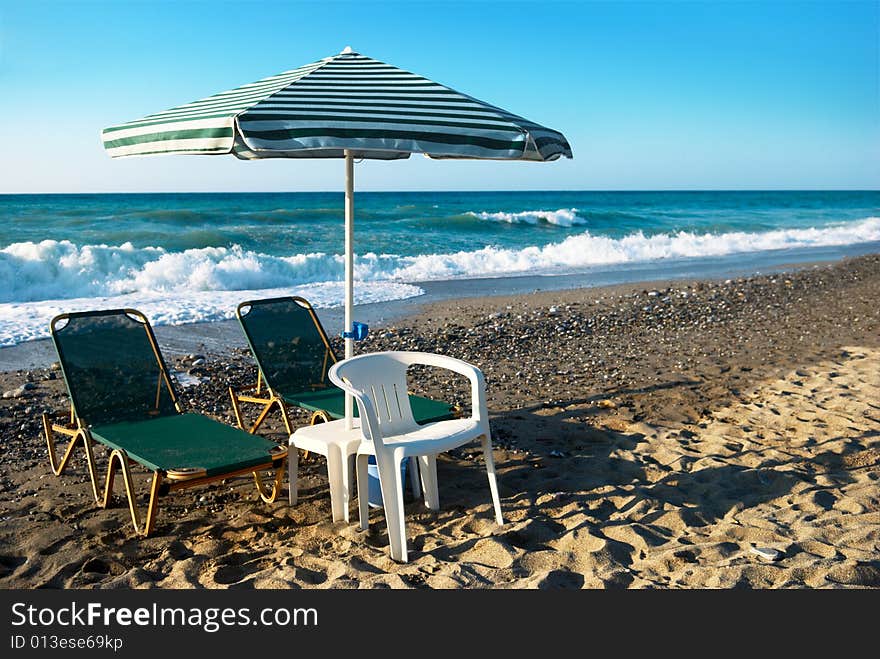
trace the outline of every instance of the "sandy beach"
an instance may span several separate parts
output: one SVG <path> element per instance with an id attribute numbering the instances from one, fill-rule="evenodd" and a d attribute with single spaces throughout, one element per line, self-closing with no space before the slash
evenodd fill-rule
<path id="1" fill-rule="evenodd" d="M 5 442 L 0 458 L 0 587 L 9 588 L 707 588 L 840 588 L 880 586 L 880 254 L 795 271 L 722 280 L 656 282 L 510 296 L 445 300 L 373 331 L 362 350 L 409 349 L 446 353 L 478 365 L 485 372 L 506 525 L 496 526 L 477 445 L 439 458 L 440 513 L 411 500 L 405 509 L 411 562 L 399 565 L 390 559 L 381 511 L 373 511 L 371 531 L 332 521 L 324 460 L 313 455 L 300 463 L 301 491 L 298 506 L 260 503 L 249 477 L 236 479 L 164 497 L 155 534 L 145 540 L 135 537 L 118 482 L 116 506 L 105 511 L 94 506 L 83 460 L 59 478 L 51 474 L 38 420 L 41 411 L 65 409 L 66 396 L 59 372 L 52 367 L 0 373 L 0 430 Z M 188 406 L 226 422 L 233 420 L 226 389 L 255 379 L 255 365 L 240 347 L 205 356 L 207 363 L 193 366 L 198 355 L 171 357 L 172 368 L 204 380 L 182 391 Z M 412 389 L 466 405 L 466 384 L 445 375 L 423 374 Z M 285 442 L 279 422 L 264 426 L 266 435 Z M 106 465 L 106 455 L 98 448 L 98 465 Z M 147 474 L 137 481 L 146 493 Z M 776 551 L 770 559 L 755 549 Z"/>

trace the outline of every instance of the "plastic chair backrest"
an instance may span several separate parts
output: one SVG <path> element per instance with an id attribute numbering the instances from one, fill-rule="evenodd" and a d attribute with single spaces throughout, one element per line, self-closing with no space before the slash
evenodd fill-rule
<path id="1" fill-rule="evenodd" d="M 265 381 L 275 392 L 292 393 L 312 390 L 329 386 L 327 375 L 329 368 L 337 361 L 326 334 L 309 302 L 301 297 L 284 297 L 243 302 L 238 306 L 237 315 L 252 352 Z"/>
<path id="2" fill-rule="evenodd" d="M 75 413 L 82 422 L 97 425 L 126 421 L 134 421 L 177 414 L 176 397 L 148 320 L 140 312 L 130 309 L 65 313 L 53 319 L 50 325 L 52 337 Z"/>
<path id="3" fill-rule="evenodd" d="M 407 368 L 413 361 L 404 353 L 395 353 L 369 353 L 342 362 L 336 366 L 336 375 L 369 399 L 377 427 L 370 429 L 374 441 L 376 432 L 382 437 L 409 432 L 418 428 L 413 416 L 407 390 Z M 371 414 L 366 412 L 358 400 L 360 416 L 368 425 L 372 423 Z"/>

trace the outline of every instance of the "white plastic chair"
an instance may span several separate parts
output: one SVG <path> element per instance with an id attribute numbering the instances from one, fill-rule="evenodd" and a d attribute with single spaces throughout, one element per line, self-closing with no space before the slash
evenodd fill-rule
<path id="1" fill-rule="evenodd" d="M 433 510 L 439 509 L 436 463 L 436 454 L 453 449 L 476 439 L 481 439 L 496 520 L 499 525 L 503 524 L 493 457 L 483 374 L 479 369 L 463 361 L 442 355 L 419 352 L 391 351 L 365 354 L 338 362 L 329 370 L 329 378 L 333 383 L 353 395 L 358 406 L 364 439 L 358 447 L 356 460 L 360 523 L 361 530 L 368 530 L 368 457 L 374 454 L 378 469 L 392 558 L 402 562 L 407 562 L 407 549 L 403 511 L 403 486 L 401 480 L 401 464 L 404 459 L 417 457 L 427 507 Z M 414 420 L 407 394 L 406 368 L 417 364 L 443 368 L 465 376 L 470 380 L 472 395 L 472 415 L 468 418 L 439 421 L 419 426 Z"/>

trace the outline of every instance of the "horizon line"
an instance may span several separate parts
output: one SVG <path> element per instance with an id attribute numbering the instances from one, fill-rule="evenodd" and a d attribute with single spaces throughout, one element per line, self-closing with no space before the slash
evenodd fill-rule
<path id="1" fill-rule="evenodd" d="M 607 189 L 593 188 L 571 189 L 498 189 L 472 190 L 468 189 L 416 190 L 355 190 L 356 194 L 378 194 L 471 193 L 655 193 L 754 192 L 880 192 L 879 188 L 655 188 L 635 188 Z M 58 191 L 24 192 L 10 192 L 0 191 L 0 196 L 79 195 L 148 194 L 150 195 L 177 194 L 207 195 L 232 194 L 342 194 L 343 190 L 332 190 L 231 190 L 199 191 L 176 190 L 162 191 L 88 191 L 80 192 Z"/>

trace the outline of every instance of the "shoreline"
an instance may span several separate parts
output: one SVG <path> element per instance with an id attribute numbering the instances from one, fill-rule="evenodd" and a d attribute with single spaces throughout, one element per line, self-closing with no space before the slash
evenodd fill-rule
<path id="1" fill-rule="evenodd" d="M 658 262 L 591 272 L 550 275 L 526 275 L 470 279 L 411 282 L 425 291 L 423 295 L 406 299 L 355 305 L 355 318 L 377 330 L 414 316 L 422 316 L 431 305 L 453 299 L 478 300 L 482 298 L 497 298 L 531 294 L 543 291 L 602 290 L 619 290 L 627 291 L 649 287 L 657 288 L 672 283 L 722 280 L 824 267 L 876 251 L 880 245 L 865 244 L 810 250 L 802 255 L 803 250 L 794 250 L 795 254 L 780 254 L 768 261 L 766 255 L 744 254 L 734 260 L 727 257 L 719 259 L 696 258 L 673 264 Z M 247 348 L 236 319 L 154 326 L 155 334 L 163 349 L 168 355 L 179 356 L 198 352 L 218 356 L 230 351 Z M 49 337 L 0 348 L 0 373 L 46 367 L 57 360 Z M 342 332 L 343 312 L 341 307 L 315 309 L 330 337 Z"/>
<path id="2" fill-rule="evenodd" d="M 880 588 L 876 556 L 880 525 L 876 485 L 880 466 L 880 254 L 817 267 L 725 280 L 673 281 L 662 287 L 635 285 L 441 301 L 371 334 L 364 350 L 404 349 L 447 353 L 484 370 L 505 526 L 494 525 L 478 446 L 463 447 L 438 458 L 441 510 L 429 511 L 418 501 L 405 504 L 411 562 L 403 565 L 390 561 L 382 511 L 373 511 L 370 531 L 331 521 L 325 462 L 317 455 L 300 460 L 300 502 L 261 504 L 248 477 L 188 490 L 163 499 L 155 535 L 143 540 L 133 535 L 127 507 L 95 508 L 81 460 L 60 477 L 52 477 L 38 423 L 41 409 L 64 410 L 67 394 L 52 368 L 0 374 L 3 392 L 30 381 L 33 386 L 0 402 L 0 430 L 6 441 L 0 460 L 0 588 L 550 588 Z M 232 423 L 227 387 L 253 382 L 256 370 L 245 351 L 235 350 L 197 365 L 185 355 L 168 358 L 171 369 L 193 375 L 198 383 L 181 391 L 188 408 Z M 414 392 L 462 404 L 470 400 L 467 383 L 429 372 L 413 382 Z M 265 435 L 282 443 L 287 439 L 277 418 L 267 421 Z M 754 554 L 756 547 L 776 550 L 776 561 Z M 307 414 L 296 412 L 293 425 L 307 423 Z M 147 475 L 139 472 L 135 487 L 145 487 Z M 97 447 L 99 470 L 108 457 Z"/>

